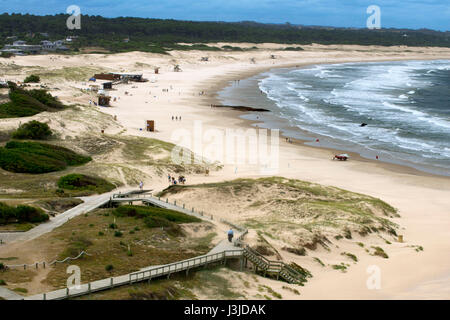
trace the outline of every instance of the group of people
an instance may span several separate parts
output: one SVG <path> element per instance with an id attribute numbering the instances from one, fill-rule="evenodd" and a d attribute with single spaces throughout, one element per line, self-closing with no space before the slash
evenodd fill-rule
<path id="1" fill-rule="evenodd" d="M 184 176 L 179 176 L 178 179 L 177 179 L 169 174 L 168 175 L 168 182 L 173 185 L 180 184 L 185 184 L 186 180 Z"/>
<path id="2" fill-rule="evenodd" d="M 174 116 L 176 117 L 172 116 L 172 122 L 173 120 L 177 121 L 181 121 L 181 116 Z"/>

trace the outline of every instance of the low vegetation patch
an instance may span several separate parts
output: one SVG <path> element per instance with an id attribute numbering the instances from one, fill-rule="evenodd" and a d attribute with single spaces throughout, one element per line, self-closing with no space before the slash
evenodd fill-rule
<path id="1" fill-rule="evenodd" d="M 296 289 L 286 286 L 282 286 L 282 289 L 289 291 L 297 295 L 300 295 L 300 292 Z"/>
<path id="2" fill-rule="evenodd" d="M 154 207 L 137 206 L 129 205 L 123 205 L 115 209 L 113 213 L 116 216 L 125 216 L 141 218 L 155 218 L 155 217 L 176 223 L 181 223 L 202 222 L 202 220 L 198 218 L 172 210 Z"/>
<path id="3" fill-rule="evenodd" d="M 325 267 L 325 264 L 321 261 L 322 260 L 317 257 L 312 258 L 323 267 Z"/>
<path id="4" fill-rule="evenodd" d="M 26 123 L 20 126 L 17 130 L 13 132 L 12 137 L 15 139 L 24 139 L 41 140 L 49 138 L 52 134 L 52 132 L 47 124 L 34 120 Z"/>
<path id="5" fill-rule="evenodd" d="M 27 142 L 9 141 L 5 147 L 0 148 L 0 167 L 5 170 L 17 173 L 30 173 L 37 174 L 63 170 L 68 166 L 72 166 L 84 164 L 92 160 L 91 157 L 80 155 L 70 150 L 63 147 L 48 144 L 33 142 Z"/>
<path id="6" fill-rule="evenodd" d="M 40 81 L 40 77 L 37 75 L 32 74 L 32 75 L 27 76 L 24 80 L 23 82 L 26 83 L 39 83 Z"/>
<path id="7" fill-rule="evenodd" d="M 62 189 L 81 191 L 89 190 L 99 192 L 97 193 L 102 193 L 110 191 L 114 189 L 116 186 L 103 179 L 96 177 L 89 176 L 81 174 L 70 174 L 60 178 L 58 181 L 58 187 Z"/>
<path id="8" fill-rule="evenodd" d="M 24 223 L 29 222 L 34 223 L 38 223 L 46 221 L 50 218 L 42 209 L 30 206 L 24 205 L 19 205 L 15 207 L 9 206 L 1 202 L 0 203 L 0 225 L 4 225 L 12 223 Z"/>
<path id="9" fill-rule="evenodd" d="M 177 225 L 181 223 L 201 222 L 200 219 L 176 211 L 160 208 L 139 206 L 126 205 L 120 206 L 114 210 L 113 214 L 121 217 L 126 216 L 131 217 L 142 218 L 146 227 L 151 228 L 161 228 L 167 232 L 170 236 L 178 236 L 183 235 L 182 229 Z"/>
<path id="10" fill-rule="evenodd" d="M 80 199 L 76 198 L 53 198 L 49 199 L 41 200 L 34 203 L 45 210 L 55 213 L 61 213 L 66 211 L 84 202 Z"/>
<path id="11" fill-rule="evenodd" d="M 374 250 L 373 255 L 379 256 L 385 258 L 385 259 L 389 258 L 389 257 L 384 250 L 380 247 L 376 246 L 372 246 L 372 247 Z"/>
<path id="12" fill-rule="evenodd" d="M 343 263 L 339 264 L 336 264 L 332 265 L 332 268 L 336 270 L 339 270 L 345 273 L 347 271 L 347 267 L 350 265 Z"/>
<path id="13" fill-rule="evenodd" d="M 358 262 L 358 260 L 356 256 L 356 255 L 346 252 L 342 252 L 341 255 L 346 256 L 355 262 Z"/>
<path id="14" fill-rule="evenodd" d="M 34 240 L 30 241 L 29 245 L 38 247 L 43 254 L 42 259 L 48 261 L 55 259 L 62 260 L 68 257 L 76 257 L 84 250 L 87 254 L 72 262 L 83 270 L 82 279 L 83 283 L 134 272 L 142 268 L 154 265 L 160 265 L 182 260 L 205 254 L 210 251 L 212 246 L 211 237 L 207 234 L 191 237 L 187 232 L 183 236 L 173 235 L 165 228 L 147 228 L 144 219 L 135 216 L 119 215 L 112 214 L 116 209 L 109 208 L 92 211 L 87 216 L 83 215 L 75 217 L 57 229 Z M 44 282 L 56 289 L 65 287 L 67 279 L 67 264 L 56 264 L 51 269 Z M 203 222 L 196 225 L 206 231 L 209 224 Z M 112 265 L 114 269 L 108 270 L 104 269 L 107 265 Z M 121 236 L 116 238 L 116 232 L 120 232 Z M 114 228 L 110 228 L 109 224 L 114 224 Z M 2 278 L 8 282 L 8 278 L 2 276 Z M 19 251 L 16 255 L 21 258 Z"/>
<path id="15" fill-rule="evenodd" d="M 303 254 L 301 247 L 311 251 L 321 247 L 328 251 L 335 247 L 331 244 L 336 240 L 343 241 L 351 240 L 358 236 L 380 235 L 389 236 L 394 239 L 398 225 L 389 219 L 398 216 L 396 209 L 380 199 L 330 186 L 326 186 L 299 180 L 280 177 L 269 177 L 257 179 L 238 179 L 230 181 L 192 185 L 179 185 L 171 186 L 161 192 L 159 196 L 189 202 L 194 206 L 201 206 L 203 201 L 214 199 L 215 210 L 226 215 L 233 211 L 233 217 L 237 222 L 262 233 L 269 238 L 283 243 L 282 248 L 293 253 Z M 191 202 L 195 198 L 197 203 Z"/>
<path id="16" fill-rule="evenodd" d="M 10 88 L 9 97 L 10 101 L 2 104 L 0 104 L 0 118 L 5 118 L 26 117 L 34 115 L 44 111 L 53 112 L 61 110 L 65 108 L 65 106 L 49 93 L 45 90 L 41 89 L 26 90 L 18 87 L 14 83 L 8 82 Z"/>

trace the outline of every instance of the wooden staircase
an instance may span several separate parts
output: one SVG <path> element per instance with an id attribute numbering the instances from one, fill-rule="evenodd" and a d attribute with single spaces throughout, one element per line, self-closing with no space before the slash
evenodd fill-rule
<path id="1" fill-rule="evenodd" d="M 265 276 L 275 276 L 278 281 L 280 277 L 289 283 L 294 284 L 298 284 L 302 285 L 305 281 L 305 276 L 290 266 L 280 261 L 276 261 L 270 260 L 263 256 L 253 249 L 248 246 L 244 247 L 244 258 L 251 262 L 254 265 L 256 273 L 261 273 Z"/>

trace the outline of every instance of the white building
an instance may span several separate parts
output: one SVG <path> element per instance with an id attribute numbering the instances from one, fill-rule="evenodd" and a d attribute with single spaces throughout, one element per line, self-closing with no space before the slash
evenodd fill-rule
<path id="1" fill-rule="evenodd" d="M 45 40 L 43 41 L 41 41 L 42 50 L 45 51 L 46 51 L 67 50 L 69 49 L 64 45 L 64 44 L 63 40 L 58 40 L 54 42 Z"/>
<path id="2" fill-rule="evenodd" d="M 5 45 L 1 52 L 13 53 L 17 55 L 34 54 L 38 54 L 44 51 L 46 52 L 60 50 L 69 50 L 64 44 L 64 40 L 58 40 L 54 42 L 46 40 L 42 41 L 40 45 L 27 45 L 25 41 L 18 40 L 13 42 L 13 44 L 9 44 Z"/>
<path id="3" fill-rule="evenodd" d="M 37 54 L 41 52 L 42 48 L 40 45 L 27 45 L 25 41 L 17 40 L 19 41 L 14 41 L 12 45 L 7 44 L 4 47 L 1 51 L 4 52 L 8 52 L 13 53 L 18 55 L 29 54 Z"/>

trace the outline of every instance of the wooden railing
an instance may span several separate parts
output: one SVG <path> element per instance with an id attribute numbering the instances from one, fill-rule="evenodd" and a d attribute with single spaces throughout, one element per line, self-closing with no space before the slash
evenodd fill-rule
<path id="1" fill-rule="evenodd" d="M 195 268 L 207 265 L 211 263 L 215 263 L 221 261 L 225 262 L 227 258 L 237 258 L 243 256 L 243 250 L 227 250 L 222 252 L 201 256 L 173 263 L 158 267 L 129 274 L 129 284 L 136 282 L 145 280 L 149 280 L 156 277 L 165 276 L 170 276 L 170 274 Z"/>
<path id="2" fill-rule="evenodd" d="M 255 266 L 256 272 L 259 268 L 264 273 L 264 277 L 268 273 L 277 275 L 277 279 L 280 276 L 290 283 L 303 283 L 304 276 L 293 268 L 283 262 L 270 260 L 263 256 L 253 249 L 248 246 L 244 247 L 244 257 L 251 261 Z"/>

